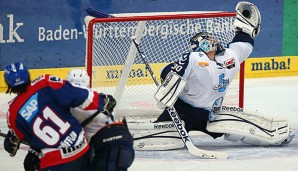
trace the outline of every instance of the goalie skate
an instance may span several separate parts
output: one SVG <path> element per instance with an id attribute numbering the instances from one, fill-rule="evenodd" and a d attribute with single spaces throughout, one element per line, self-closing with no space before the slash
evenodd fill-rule
<path id="1" fill-rule="evenodd" d="M 291 129 L 289 135 L 281 144 L 282 145 L 286 145 L 290 143 L 290 142 L 294 139 L 295 135 L 294 133 L 293 135 Z"/>

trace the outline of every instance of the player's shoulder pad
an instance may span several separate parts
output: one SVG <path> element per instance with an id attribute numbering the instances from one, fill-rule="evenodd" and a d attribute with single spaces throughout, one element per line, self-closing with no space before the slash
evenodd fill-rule
<path id="1" fill-rule="evenodd" d="M 54 89 L 62 87 L 65 83 L 65 80 L 59 77 L 48 74 L 43 74 L 45 75 L 42 75 L 33 80 L 31 85 L 34 85 L 39 84 L 44 85 L 41 87 L 48 86 L 54 88 Z"/>
<path id="2" fill-rule="evenodd" d="M 189 55 L 191 56 L 189 57 L 192 62 L 197 63 L 198 66 L 202 66 L 198 63 L 209 63 L 210 60 L 208 56 L 203 52 L 193 52 Z M 202 65 L 205 66 L 207 65 Z"/>
<path id="3" fill-rule="evenodd" d="M 46 79 L 46 74 L 42 75 L 41 75 L 35 78 L 32 82 L 32 84 L 35 84 L 41 81 Z"/>
<path id="4" fill-rule="evenodd" d="M 189 54 L 189 58 L 196 58 L 201 59 L 205 59 L 206 56 L 207 58 L 207 55 L 203 52 L 192 52 Z"/>

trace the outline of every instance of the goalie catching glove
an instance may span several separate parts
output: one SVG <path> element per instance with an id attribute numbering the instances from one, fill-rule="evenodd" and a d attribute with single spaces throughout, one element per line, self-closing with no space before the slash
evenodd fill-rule
<path id="1" fill-rule="evenodd" d="M 261 16 L 259 11 L 257 7 L 253 4 L 249 2 L 246 2 L 242 1 L 238 3 L 236 7 L 236 18 L 234 24 L 236 31 L 240 31 L 248 34 L 253 38 L 254 38 L 259 34 L 261 27 Z"/>

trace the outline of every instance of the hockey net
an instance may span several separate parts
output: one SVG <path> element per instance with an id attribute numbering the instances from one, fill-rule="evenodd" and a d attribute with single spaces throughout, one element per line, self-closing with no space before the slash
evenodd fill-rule
<path id="1" fill-rule="evenodd" d="M 175 61 L 181 57 L 183 53 L 188 52 L 190 47 L 189 41 L 192 36 L 201 31 L 205 31 L 213 33 L 224 47 L 231 41 L 234 35 L 234 29 L 233 25 L 235 13 L 229 12 L 216 12 L 212 13 L 196 13 L 137 16 L 129 16 L 109 18 L 98 18 L 86 17 L 85 21 L 88 27 L 86 67 L 91 79 L 91 87 L 97 91 L 113 95 L 117 101 L 117 105 L 114 112 L 120 117 L 124 116 L 130 121 L 149 120 L 153 121 L 161 114 L 162 110 L 158 108 L 154 95 L 157 89 L 151 76 L 147 70 L 142 60 L 138 55 L 137 51 L 132 41 L 132 37 L 136 38 L 146 58 L 159 82 L 161 81 L 159 75 L 162 68 L 169 63 Z M 242 107 L 243 103 L 243 72 L 231 84 L 224 101 L 224 105 Z"/>

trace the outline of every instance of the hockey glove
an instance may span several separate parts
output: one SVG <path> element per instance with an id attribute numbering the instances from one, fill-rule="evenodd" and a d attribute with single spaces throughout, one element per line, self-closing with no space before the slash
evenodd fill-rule
<path id="1" fill-rule="evenodd" d="M 10 131 L 9 130 L 5 138 L 4 142 L 4 146 L 5 150 L 9 153 L 11 157 L 15 156 L 16 153 L 19 148 L 20 144 L 20 139 Z"/>
<path id="2" fill-rule="evenodd" d="M 34 150 L 31 148 L 29 148 L 28 152 L 24 160 L 24 167 L 25 171 L 34 171 L 39 170 L 40 164 L 39 154 L 41 154 L 37 151 L 39 150 Z"/>
<path id="3" fill-rule="evenodd" d="M 240 31 L 248 34 L 253 38 L 254 38 L 259 34 L 261 27 L 261 16 L 259 11 L 257 7 L 253 4 L 249 2 L 246 2 L 242 1 L 238 3 L 236 7 L 236 18 L 234 24 L 236 31 Z"/>
<path id="4" fill-rule="evenodd" d="M 116 101 L 112 95 L 105 95 L 104 100 L 104 113 L 108 115 L 111 115 L 113 111 L 115 106 L 116 106 Z"/>
<path id="5" fill-rule="evenodd" d="M 126 171 L 132 164 L 134 160 L 135 156 L 135 152 L 133 148 L 133 138 L 128 129 L 125 123 L 115 123 L 106 126 L 96 133 L 92 138 L 90 143 L 94 146 L 94 157 L 92 160 L 92 165 L 98 170 Z"/>

